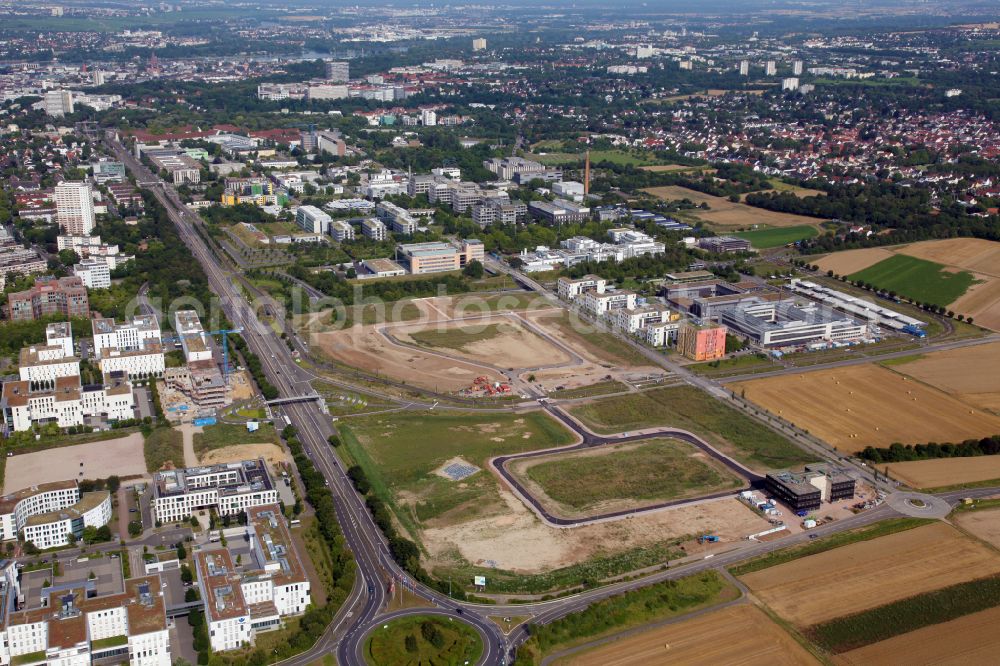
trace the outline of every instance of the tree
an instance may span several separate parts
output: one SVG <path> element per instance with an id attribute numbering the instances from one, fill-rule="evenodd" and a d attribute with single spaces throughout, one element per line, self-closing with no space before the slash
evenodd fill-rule
<path id="1" fill-rule="evenodd" d="M 112 537 L 111 531 L 109 525 L 104 525 L 97 529 L 96 537 L 96 541 L 101 542 L 106 542 L 111 541 Z"/>
<path id="2" fill-rule="evenodd" d="M 405 648 L 407 652 L 415 653 L 418 649 L 417 640 L 412 634 L 408 634 L 404 640 Z"/>
<path id="3" fill-rule="evenodd" d="M 82 536 L 84 543 L 88 544 L 92 544 L 96 542 L 98 538 L 97 528 L 93 526 L 85 526 L 83 532 Z"/>
<path id="4" fill-rule="evenodd" d="M 463 275 L 476 279 L 483 278 L 484 270 L 482 263 L 477 260 L 473 260 L 468 262 L 463 270 Z"/>
<path id="5" fill-rule="evenodd" d="M 187 556 L 186 548 L 182 542 L 177 544 L 176 553 L 177 551 L 177 556 L 179 560 L 185 560 Z"/>
<path id="6" fill-rule="evenodd" d="M 183 583 L 192 583 L 194 579 L 193 574 L 190 568 L 187 564 L 183 564 L 185 565 L 181 565 L 181 579 Z"/>
<path id="7" fill-rule="evenodd" d="M 143 529 L 141 521 L 130 521 L 127 527 L 129 536 L 136 537 L 142 534 Z"/>
<path id="8" fill-rule="evenodd" d="M 116 475 L 112 475 L 107 478 L 106 483 L 106 487 L 108 491 L 112 494 L 117 493 L 120 487 L 120 478 Z"/>
<path id="9" fill-rule="evenodd" d="M 76 544 L 78 539 L 76 535 L 72 532 L 68 532 L 66 536 L 67 540 L 67 541 L 71 546 Z"/>
<path id="10" fill-rule="evenodd" d="M 185 593 L 185 602 L 194 602 L 199 600 L 200 596 L 197 589 L 193 587 L 187 589 Z"/>
<path id="11" fill-rule="evenodd" d="M 336 434 L 328 436 L 328 442 L 332 447 L 336 447 L 340 446 L 341 442 L 340 438 Z"/>

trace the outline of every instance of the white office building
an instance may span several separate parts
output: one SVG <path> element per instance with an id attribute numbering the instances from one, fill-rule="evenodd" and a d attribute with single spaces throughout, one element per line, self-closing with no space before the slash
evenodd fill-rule
<path id="1" fill-rule="evenodd" d="M 95 216 L 92 191 L 89 184 L 85 182 L 64 181 L 56 185 L 54 197 L 57 211 L 56 220 L 61 228 L 66 234 L 82 236 L 90 236 L 95 224 Z"/>
<path id="2" fill-rule="evenodd" d="M 329 233 L 336 241 L 340 242 L 354 240 L 355 235 L 353 227 L 348 222 L 341 220 L 331 220 L 329 227 Z"/>
<path id="3" fill-rule="evenodd" d="M 84 286 L 91 289 L 105 289 L 110 287 L 111 283 L 111 277 L 108 265 L 105 261 L 97 258 L 87 258 L 73 266 L 73 273 L 83 281 Z"/>
<path id="4" fill-rule="evenodd" d="M 153 478 L 153 509 L 157 519 L 165 523 L 187 519 L 194 511 L 214 507 L 219 515 L 236 515 L 253 507 L 278 503 L 278 497 L 263 459 L 232 463 L 156 472 Z"/>
<path id="5" fill-rule="evenodd" d="M 332 218 L 320 209 L 310 205 L 305 205 L 298 208 L 296 212 L 296 223 L 304 230 L 311 233 L 326 235 L 330 233 L 330 226 Z"/>
<path id="6" fill-rule="evenodd" d="M 387 237 L 387 230 L 385 224 L 377 218 L 364 218 L 361 223 L 362 232 L 364 236 L 374 241 L 384 241 Z"/>

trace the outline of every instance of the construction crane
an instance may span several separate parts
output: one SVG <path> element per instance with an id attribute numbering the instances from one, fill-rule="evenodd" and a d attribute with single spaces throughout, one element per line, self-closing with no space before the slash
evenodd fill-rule
<path id="1" fill-rule="evenodd" d="M 203 331 L 195 332 L 173 336 L 161 336 L 161 342 L 166 343 L 170 342 L 177 343 L 182 343 L 182 338 L 206 336 L 222 335 L 223 347 L 223 371 L 225 386 L 229 385 L 228 339 L 228 334 L 242 334 L 243 328 L 235 329 L 223 329 L 207 332 Z"/>

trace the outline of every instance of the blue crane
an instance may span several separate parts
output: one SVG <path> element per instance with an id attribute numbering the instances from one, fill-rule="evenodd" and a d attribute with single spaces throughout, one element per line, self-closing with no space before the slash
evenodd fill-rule
<path id="1" fill-rule="evenodd" d="M 225 385 L 228 386 L 229 382 L 229 372 L 230 368 L 228 360 L 228 334 L 232 333 L 239 334 L 243 333 L 243 328 L 235 329 L 222 329 L 208 332 L 202 331 L 172 336 L 161 336 L 162 343 L 166 343 L 170 342 L 177 343 L 182 343 L 182 338 L 191 337 L 222 335 L 223 347 L 223 370 Z"/>

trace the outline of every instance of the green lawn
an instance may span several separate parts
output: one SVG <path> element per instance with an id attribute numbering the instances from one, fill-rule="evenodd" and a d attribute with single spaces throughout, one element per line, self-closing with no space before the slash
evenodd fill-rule
<path id="1" fill-rule="evenodd" d="M 566 455 L 530 466 L 526 471 L 527 476 L 536 483 L 556 502 L 578 510 L 588 509 L 612 500 L 633 500 L 644 503 L 696 496 L 743 486 L 742 482 L 720 466 L 696 456 L 697 448 L 678 440 L 665 438 L 650 440 L 637 445 L 618 445 L 601 450 L 598 456 L 592 450 Z"/>
<path id="2" fill-rule="evenodd" d="M 629 389 L 626 385 L 616 380 L 610 380 L 571 389 L 556 390 L 548 393 L 548 397 L 555 399 L 569 399 L 599 396 L 614 393 L 624 392 Z"/>
<path id="3" fill-rule="evenodd" d="M 949 272 L 943 265 L 906 255 L 897 254 L 849 276 L 850 280 L 870 283 L 884 290 L 894 291 L 898 294 L 922 302 L 927 302 L 941 306 L 946 306 L 961 297 L 975 282 L 974 276 L 967 271 Z"/>
<path id="4" fill-rule="evenodd" d="M 367 638 L 364 649 L 365 662 L 371 666 L 400 665 L 455 665 L 476 663 L 482 654 L 484 646 L 477 632 L 467 624 L 428 615 L 404 617 L 378 626 Z"/>
<path id="5" fill-rule="evenodd" d="M 571 412 L 595 432 L 609 434 L 658 426 L 671 426 L 695 432 L 710 442 L 729 450 L 735 458 L 758 469 L 774 469 L 800 466 L 816 459 L 776 432 L 692 386 L 680 386 L 656 389 L 641 393 L 613 397 L 572 408 Z"/>
<path id="6" fill-rule="evenodd" d="M 419 331 L 408 332 L 409 337 L 417 344 L 428 347 L 461 350 L 471 344 L 482 341 L 494 339 L 504 334 L 504 324 L 472 324 L 465 327 L 457 327 L 440 329 L 435 328 Z"/>
<path id="7" fill-rule="evenodd" d="M 364 469 L 376 494 L 393 509 L 412 537 L 418 538 L 418 523 L 445 516 L 464 522 L 500 502 L 497 481 L 485 468 L 490 457 L 569 444 L 573 441 L 570 432 L 541 411 L 522 414 L 469 415 L 439 412 L 405 413 L 356 418 L 339 426 L 345 446 L 353 461 Z M 443 463 L 458 456 L 483 470 L 457 484 L 434 473 Z M 399 501 L 400 494 L 406 495 L 407 501 Z"/>
<path id="8" fill-rule="evenodd" d="M 599 150 L 591 151 L 591 164 L 594 165 L 600 162 L 605 161 L 624 166 L 649 166 L 665 163 L 650 156 L 635 154 L 621 150 L 611 150 Z M 585 153 L 550 152 L 543 155 L 536 154 L 527 156 L 544 164 L 553 166 L 583 164 L 585 159 Z"/>
<path id="9" fill-rule="evenodd" d="M 801 240 L 815 237 L 819 233 L 815 227 L 807 225 L 778 228 L 768 228 L 744 232 L 738 232 L 733 235 L 750 241 L 755 249 L 765 249 L 783 246 Z"/>
<path id="10" fill-rule="evenodd" d="M 259 423 L 259 430 L 253 433 L 248 432 L 245 425 L 218 423 L 214 425 L 204 427 L 203 432 L 194 434 L 193 443 L 196 454 L 199 458 L 209 451 L 230 446 L 252 443 L 269 443 L 279 444 L 279 439 L 273 425 L 266 423 Z"/>
<path id="11" fill-rule="evenodd" d="M 166 462 L 171 462 L 176 468 L 184 467 L 183 439 L 181 433 L 173 428 L 165 427 L 155 428 L 144 440 L 144 454 L 147 471 L 152 472 L 162 469 Z"/>

